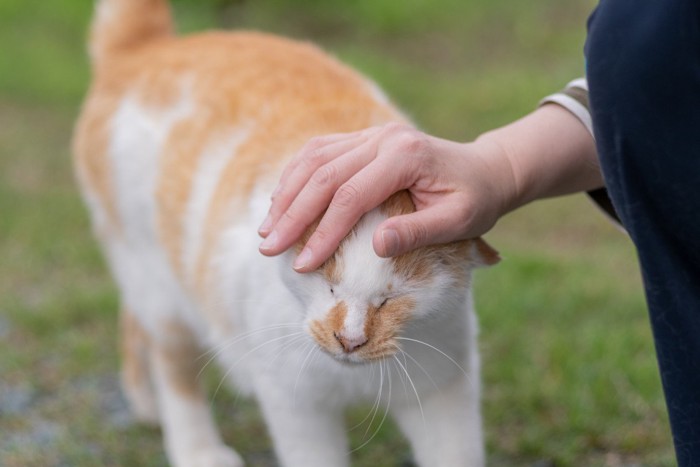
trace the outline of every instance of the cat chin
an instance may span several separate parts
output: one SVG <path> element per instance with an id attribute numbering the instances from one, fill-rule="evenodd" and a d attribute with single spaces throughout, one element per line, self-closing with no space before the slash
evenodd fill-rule
<path id="1" fill-rule="evenodd" d="M 341 354 L 342 355 L 332 355 L 335 361 L 339 362 L 342 365 L 349 367 L 358 367 L 371 364 L 382 359 L 375 359 L 369 360 L 356 357 L 358 356 Z"/>
<path id="2" fill-rule="evenodd" d="M 348 354 L 331 351 L 319 345 L 319 349 L 332 358 L 336 362 L 348 367 L 358 367 L 371 364 L 376 363 L 390 357 L 390 355 L 385 355 L 373 358 L 365 358 L 357 354 Z"/>

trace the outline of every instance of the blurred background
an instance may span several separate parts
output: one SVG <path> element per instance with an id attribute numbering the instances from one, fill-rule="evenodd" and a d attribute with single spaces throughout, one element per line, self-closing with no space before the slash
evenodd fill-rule
<path id="1" fill-rule="evenodd" d="M 159 431 L 133 424 L 118 388 L 116 294 L 90 233 L 87 217 L 73 183 L 69 146 L 73 122 L 89 80 L 84 40 L 92 6 L 90 0 L 56 0 L 41 2 L 0 0 L 0 466 L 166 466 Z M 502 252 L 503 263 L 478 275 L 476 296 L 481 325 L 484 418 L 490 466 L 673 466 L 672 447 L 634 251 L 626 237 L 611 226 L 583 195 L 533 204 L 504 218 L 486 238 Z M 582 75 L 586 18 L 596 3 L 592 0 L 352 0 L 182 0 L 174 2 L 182 33 L 209 28 L 261 29 L 315 42 L 375 79 L 420 127 L 438 136 L 464 141 L 531 111 L 542 97 L 563 87 L 569 80 Z M 275 466 L 263 425 L 253 404 L 219 390 L 212 403 L 227 442 L 235 446 L 252 466 Z M 407 447 L 390 422 L 383 425 L 373 442 L 354 453 L 354 466 L 410 466 Z M 350 432 L 357 447 L 366 439 L 364 428 Z M 368 407 L 349 413 L 350 421 L 363 419 Z M 210 375 L 214 388 L 221 375 Z"/>

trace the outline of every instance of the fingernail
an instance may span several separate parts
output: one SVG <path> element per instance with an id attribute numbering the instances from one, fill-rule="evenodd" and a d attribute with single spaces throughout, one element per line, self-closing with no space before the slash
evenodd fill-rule
<path id="1" fill-rule="evenodd" d="M 395 230 L 391 229 L 387 229 L 382 231 L 381 236 L 384 248 L 385 255 L 388 257 L 392 257 L 398 252 L 399 244 L 399 238 L 398 234 Z"/>
<path id="2" fill-rule="evenodd" d="M 312 253 L 311 248 L 305 247 L 299 255 L 294 262 L 293 267 L 296 270 L 300 270 L 305 268 L 312 259 Z"/>
<path id="3" fill-rule="evenodd" d="M 260 245 L 259 248 L 261 250 L 268 250 L 273 249 L 276 245 L 278 236 L 276 231 L 272 231 L 265 239 Z"/>
<path id="4" fill-rule="evenodd" d="M 260 226 L 258 230 L 258 234 L 265 235 L 269 234 L 272 227 L 272 219 L 271 215 L 268 214 L 264 221 L 263 222 Z"/>

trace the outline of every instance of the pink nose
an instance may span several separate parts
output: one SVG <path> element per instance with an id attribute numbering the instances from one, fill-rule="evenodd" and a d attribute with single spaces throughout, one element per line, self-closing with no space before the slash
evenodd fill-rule
<path id="1" fill-rule="evenodd" d="M 348 337 L 341 333 L 336 332 L 334 335 L 336 339 L 341 344 L 343 348 L 346 353 L 350 353 L 354 351 L 365 344 L 366 344 L 367 340 L 365 336 Z"/>

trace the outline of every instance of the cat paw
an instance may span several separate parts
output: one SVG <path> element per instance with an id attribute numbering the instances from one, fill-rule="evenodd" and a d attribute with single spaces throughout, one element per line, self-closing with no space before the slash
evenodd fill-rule
<path id="1" fill-rule="evenodd" d="M 240 456 L 232 449 L 224 445 L 220 445 L 205 449 L 198 450 L 187 455 L 178 456 L 177 462 L 172 463 L 178 467 L 244 467 L 244 462 Z"/>
<path id="2" fill-rule="evenodd" d="M 139 406 L 132 404 L 130 407 L 132 415 L 137 422 L 150 426 L 156 427 L 160 425 L 160 421 L 159 414 L 156 408 L 152 406 Z"/>

